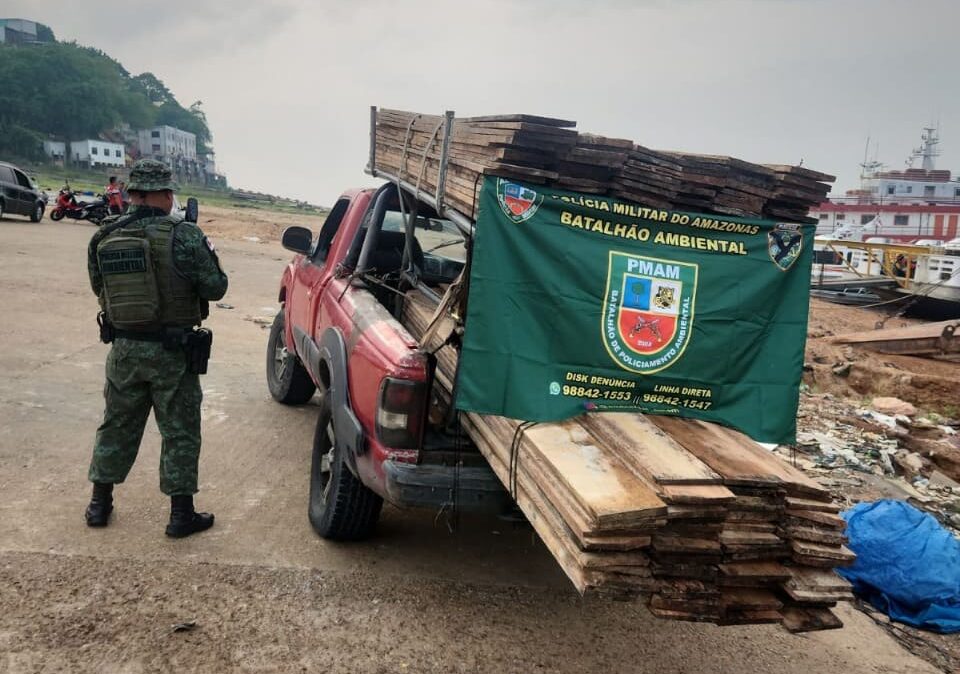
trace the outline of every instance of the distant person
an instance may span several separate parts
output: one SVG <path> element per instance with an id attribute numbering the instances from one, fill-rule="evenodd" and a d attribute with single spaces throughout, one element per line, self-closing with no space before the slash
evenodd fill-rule
<path id="1" fill-rule="evenodd" d="M 172 499 L 166 535 L 180 538 L 212 527 L 214 515 L 195 512 L 193 499 L 198 487 L 202 393 L 198 375 L 205 372 L 212 334 L 195 328 L 203 321 L 205 301 L 222 299 L 229 284 L 211 244 L 197 225 L 172 214 L 175 185 L 167 165 L 150 159 L 138 161 L 132 169 L 128 188 L 132 203 L 126 214 L 106 218 L 88 247 L 88 269 L 91 285 L 103 310 L 99 318 L 102 341 L 113 344 L 106 360 L 105 410 L 103 422 L 98 428 L 89 471 L 94 493 L 84 515 L 90 527 L 106 527 L 113 509 L 113 486 L 124 481 L 135 460 L 151 408 L 163 439 L 160 460 L 160 489 Z"/>
<path id="2" fill-rule="evenodd" d="M 122 213 L 124 209 L 121 187 L 116 176 L 110 176 L 108 184 L 105 188 L 104 192 L 107 202 L 109 214 L 114 215 L 118 215 Z"/>
<path id="3" fill-rule="evenodd" d="M 902 254 L 898 254 L 894 262 L 893 268 L 894 270 L 894 275 L 898 277 L 905 277 L 907 274 L 907 269 L 908 265 L 907 258 Z"/>

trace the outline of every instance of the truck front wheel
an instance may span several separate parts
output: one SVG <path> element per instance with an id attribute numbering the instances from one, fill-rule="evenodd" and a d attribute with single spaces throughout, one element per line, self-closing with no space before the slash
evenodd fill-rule
<path id="1" fill-rule="evenodd" d="M 345 458 L 336 446 L 333 420 L 329 396 L 324 393 L 313 442 L 308 516 L 312 527 L 323 538 L 340 541 L 355 541 L 367 538 L 373 533 L 382 508 L 382 498 L 367 487 L 352 473 L 345 463 Z"/>
<path id="2" fill-rule="evenodd" d="M 296 354 L 287 349 L 284 341 L 285 329 L 284 311 L 282 307 L 274 319 L 268 340 L 266 359 L 266 375 L 269 391 L 276 401 L 290 405 L 302 404 L 310 400 L 317 388 Z"/>

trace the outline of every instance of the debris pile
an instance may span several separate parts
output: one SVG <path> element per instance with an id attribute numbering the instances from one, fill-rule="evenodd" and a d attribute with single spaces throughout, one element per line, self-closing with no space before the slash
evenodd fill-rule
<path id="1" fill-rule="evenodd" d="M 866 405 L 858 406 L 828 393 L 820 394 L 804 393 L 801 398 L 798 422 L 800 430 L 795 449 L 779 447 L 775 450 L 823 484 L 831 487 L 835 497 L 851 505 L 860 501 L 887 498 L 906 500 L 934 515 L 945 527 L 960 535 L 960 421 L 948 419 L 932 414 L 921 416 L 912 404 L 892 397 L 876 397 Z"/>

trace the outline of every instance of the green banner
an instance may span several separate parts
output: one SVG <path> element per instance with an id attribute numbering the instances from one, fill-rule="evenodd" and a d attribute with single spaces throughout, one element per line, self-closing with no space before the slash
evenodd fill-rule
<path id="1" fill-rule="evenodd" d="M 482 189 L 474 243 L 465 335 L 460 360 L 457 407 L 462 410 L 534 421 L 556 421 L 588 411 L 635 411 L 698 418 L 736 427 L 760 442 L 794 443 L 807 320 L 813 226 L 663 210 L 606 197 L 563 192 L 487 176 Z"/>

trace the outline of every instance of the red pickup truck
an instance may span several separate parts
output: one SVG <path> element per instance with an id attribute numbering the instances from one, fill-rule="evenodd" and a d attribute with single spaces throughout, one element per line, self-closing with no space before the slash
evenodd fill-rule
<path id="1" fill-rule="evenodd" d="M 395 505 L 506 513 L 513 505 L 507 493 L 482 456 L 458 429 L 455 413 L 443 409 L 431 392 L 435 362 L 399 322 L 406 291 L 416 288 L 433 296 L 456 279 L 464 267 L 466 241 L 461 229 L 391 182 L 378 189 L 346 191 L 336 203 L 316 236 L 304 227 L 289 227 L 283 234 L 282 245 L 297 254 L 284 270 L 279 290 L 280 307 L 270 332 L 266 357 L 267 382 L 272 398 L 287 405 L 305 404 L 320 390 L 320 408 L 314 437 L 308 514 L 313 528 L 323 537 L 336 540 L 359 540 L 373 533 L 384 500 Z"/>

